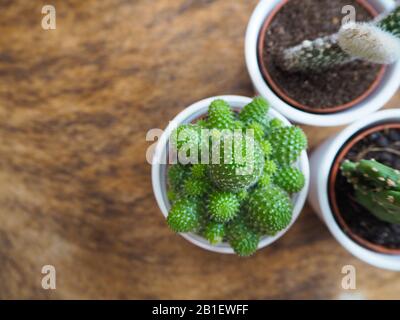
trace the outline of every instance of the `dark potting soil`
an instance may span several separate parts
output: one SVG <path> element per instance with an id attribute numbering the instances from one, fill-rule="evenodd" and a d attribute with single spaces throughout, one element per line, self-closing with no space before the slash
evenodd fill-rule
<path id="1" fill-rule="evenodd" d="M 337 203 L 342 216 L 349 228 L 357 235 L 375 244 L 382 245 L 388 248 L 395 249 L 400 249 L 400 224 L 391 224 L 378 219 L 365 208 L 357 203 L 354 199 L 354 189 L 339 172 L 336 181 L 335 188 Z M 390 129 L 373 133 L 357 143 L 351 149 L 345 158 L 353 161 L 358 161 L 362 159 L 375 159 L 384 164 L 400 170 L 400 129 Z"/>
<path id="2" fill-rule="evenodd" d="M 311 40 L 338 32 L 343 18 L 342 7 L 346 5 L 353 5 L 356 9 L 357 21 L 368 21 L 372 19 L 371 14 L 355 0 L 289 0 L 276 15 L 267 31 L 265 38 L 263 60 L 272 78 L 282 91 L 295 101 L 314 109 L 325 109 L 349 103 L 363 94 L 369 89 L 379 73 L 381 66 L 359 61 L 354 62 L 319 73 L 287 73 L 275 65 L 273 57 L 284 49 L 301 43 L 305 40 Z"/>

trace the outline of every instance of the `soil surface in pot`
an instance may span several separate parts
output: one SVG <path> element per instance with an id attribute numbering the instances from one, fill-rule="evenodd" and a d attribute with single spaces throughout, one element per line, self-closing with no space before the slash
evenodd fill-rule
<path id="1" fill-rule="evenodd" d="M 339 172 L 336 181 L 335 188 L 337 204 L 342 216 L 349 228 L 357 235 L 367 240 L 372 243 L 392 249 L 400 249 L 400 225 L 392 224 L 379 220 L 365 208 L 357 203 L 354 199 L 354 189 Z M 345 158 L 354 161 L 358 161 L 362 159 L 375 159 L 384 164 L 400 170 L 400 129 L 386 129 L 386 130 L 373 133 L 357 143 L 351 148 Z"/>
<path id="2" fill-rule="evenodd" d="M 364 7 L 354 0 L 289 0 L 276 15 L 266 32 L 264 46 L 263 61 L 273 80 L 287 96 L 305 106 L 317 109 L 326 109 L 347 104 L 364 94 L 371 86 L 381 70 L 381 66 L 359 61 L 354 62 L 319 73 L 287 73 L 275 65 L 273 57 L 284 49 L 301 43 L 305 40 L 310 40 L 335 33 L 340 29 L 343 16 L 341 12 L 343 6 L 350 5 L 356 7 L 357 21 L 368 21 L 372 19 L 372 15 Z"/>

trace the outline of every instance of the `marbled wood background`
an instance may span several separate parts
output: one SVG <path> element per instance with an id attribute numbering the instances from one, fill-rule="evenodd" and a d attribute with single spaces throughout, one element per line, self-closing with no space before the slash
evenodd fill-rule
<path id="1" fill-rule="evenodd" d="M 150 166 L 144 158 L 149 145 L 144 136 L 149 128 L 164 128 L 169 120 L 190 103 L 208 96 L 230 93 L 252 95 L 252 87 L 244 65 L 243 42 L 246 24 L 257 1 L 215 0 L 112 0 L 103 1 L 57 0 L 48 1 L 0 0 L 0 298 L 246 298 L 338 298 L 350 296 L 357 298 L 400 298 L 400 279 L 397 273 L 378 270 L 353 258 L 335 241 L 308 206 L 293 228 L 276 244 L 259 252 L 249 259 L 211 253 L 201 250 L 169 231 L 153 197 L 150 178 Z M 351 292 L 341 291 L 341 266 L 351 263 L 357 267 L 358 289 Z M 57 9 L 57 30 L 45 31 L 41 28 L 41 7 L 50 2 Z M 57 290 L 47 292 L 41 288 L 41 267 L 46 264 L 55 265 L 57 272 Z M 337 129 L 309 128 L 307 130 L 313 147 Z M 391 101 L 390 106 L 400 106 L 400 94 Z"/>

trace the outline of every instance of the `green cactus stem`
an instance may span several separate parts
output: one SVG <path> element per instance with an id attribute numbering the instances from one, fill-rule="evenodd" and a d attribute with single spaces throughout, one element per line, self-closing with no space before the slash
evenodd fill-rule
<path id="1" fill-rule="evenodd" d="M 214 222 L 212 221 L 207 224 L 204 233 L 205 238 L 213 245 L 215 245 L 223 241 L 223 240 L 225 236 L 225 225 L 222 223 Z"/>
<path id="2" fill-rule="evenodd" d="M 286 168 L 282 168 L 284 169 L 278 171 L 277 175 L 274 178 L 274 182 L 280 187 L 284 190 L 291 194 L 294 193 L 299 192 L 304 186 L 305 182 L 305 178 L 301 171 L 296 168 L 288 167 Z"/>
<path id="3" fill-rule="evenodd" d="M 281 166 L 286 166 L 290 165 L 296 161 L 299 157 L 302 151 L 307 148 L 307 139 L 304 133 L 301 128 L 294 126 L 288 127 L 283 127 L 273 130 L 270 134 L 268 138 L 274 151 L 272 158 L 274 160 Z"/>
<path id="4" fill-rule="evenodd" d="M 240 206 L 240 202 L 236 194 L 228 192 L 215 192 L 210 196 L 208 208 L 210 215 L 213 220 L 217 222 L 224 223 L 229 221 L 236 217 L 239 211 Z"/>
<path id="5" fill-rule="evenodd" d="M 287 227 L 290 223 L 292 216 L 292 203 L 288 195 L 278 187 L 270 186 L 266 187 L 256 188 L 249 196 L 247 205 L 248 211 L 247 216 L 252 227 L 264 234 L 273 235 Z"/>
<path id="6" fill-rule="evenodd" d="M 302 43 L 296 46 L 283 50 L 276 58 L 276 63 L 284 70 L 291 72 L 321 72 L 331 67 L 348 63 L 357 59 L 363 59 L 371 62 L 383 64 L 390 64 L 400 58 L 400 7 L 398 7 L 391 12 L 383 16 L 378 20 L 367 23 L 350 23 L 343 26 L 338 33 L 316 39 L 312 41 L 306 40 Z"/>
<path id="7" fill-rule="evenodd" d="M 260 238 L 259 234 L 253 230 L 247 225 L 243 219 L 239 218 L 227 225 L 227 238 L 230 244 L 233 249 L 239 256 L 246 257 L 251 255 L 255 253 L 257 249 Z"/>
<path id="8" fill-rule="evenodd" d="M 167 219 L 167 223 L 174 232 L 188 232 L 196 230 L 200 226 L 200 221 L 199 204 L 191 200 L 187 199 L 181 199 L 174 203 L 174 204 L 169 212 Z"/>
<path id="9" fill-rule="evenodd" d="M 348 182 L 353 185 L 355 192 L 355 199 L 379 219 L 389 223 L 400 224 L 400 172 L 397 170 L 380 163 L 374 160 L 362 160 L 356 163 L 347 160 L 342 163 L 341 169 L 342 173 L 346 178 Z"/>
<path id="10" fill-rule="evenodd" d="M 228 103 L 223 100 L 218 99 L 212 102 L 209 107 L 207 124 L 208 122 L 208 128 L 213 129 L 217 129 L 221 130 L 226 129 L 235 129 L 236 125 L 235 124 L 235 117 L 233 112 L 231 108 Z"/>
<path id="11" fill-rule="evenodd" d="M 245 125 L 249 125 L 255 122 L 259 123 L 261 125 L 265 128 L 268 126 L 269 119 L 268 118 L 269 104 L 264 98 L 260 97 L 255 97 L 253 101 L 244 107 L 239 114 L 239 118 Z"/>

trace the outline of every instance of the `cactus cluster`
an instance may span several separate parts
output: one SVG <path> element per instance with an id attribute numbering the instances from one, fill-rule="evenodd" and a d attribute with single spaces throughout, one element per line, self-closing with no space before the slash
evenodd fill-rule
<path id="1" fill-rule="evenodd" d="M 356 201 L 379 219 L 386 222 L 394 224 L 400 224 L 400 172 L 375 160 L 362 160 L 355 163 L 345 159 L 341 166 L 341 171 L 349 183 L 353 185 Z"/>
<path id="2" fill-rule="evenodd" d="M 283 69 L 290 72 L 322 71 L 333 66 L 345 64 L 356 59 L 361 59 L 375 63 L 382 64 L 389 64 L 394 62 L 400 58 L 400 6 L 397 6 L 393 11 L 384 15 L 373 21 L 366 23 L 359 23 L 351 22 L 346 24 L 335 34 L 319 38 L 312 41 L 306 40 L 302 43 L 298 45 L 284 50 L 276 56 L 276 60 L 278 65 Z"/>
<path id="3" fill-rule="evenodd" d="M 209 107 L 208 116 L 195 123 L 178 127 L 171 136 L 171 145 L 176 147 L 176 153 L 187 153 L 187 149 L 208 150 L 209 154 L 200 156 L 194 159 L 207 160 L 203 163 L 173 164 L 168 169 L 168 196 L 171 206 L 167 221 L 171 229 L 176 232 L 194 232 L 204 237 L 213 245 L 227 241 L 239 256 L 248 256 L 254 253 L 262 236 L 273 235 L 287 227 L 290 223 L 292 216 L 292 207 L 291 194 L 298 192 L 304 187 L 304 177 L 300 171 L 293 166 L 300 154 L 307 146 L 306 136 L 300 128 L 285 125 L 278 119 L 270 119 L 268 115 L 269 105 L 263 98 L 257 97 L 237 114 L 224 100 L 214 100 Z M 225 139 L 230 132 L 233 141 Z M 217 157 L 213 157 L 213 152 L 217 152 Z M 208 135 L 201 131 L 208 130 Z M 238 138 L 242 143 L 236 144 Z M 183 138 L 179 136 L 183 131 Z"/>

